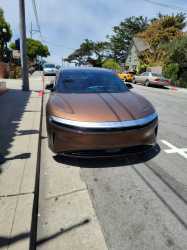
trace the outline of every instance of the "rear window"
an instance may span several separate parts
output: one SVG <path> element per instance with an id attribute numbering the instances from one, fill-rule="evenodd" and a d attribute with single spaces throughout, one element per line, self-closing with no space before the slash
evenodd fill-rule
<path id="1" fill-rule="evenodd" d="M 69 70 L 62 73 L 61 72 L 57 82 L 56 89 L 57 92 L 66 93 L 106 93 L 123 92 L 128 91 L 128 89 L 124 83 L 119 78 L 115 73 L 108 71 L 95 71 L 87 70 L 83 71 L 83 70 Z"/>
<path id="2" fill-rule="evenodd" d="M 53 64 L 46 64 L 45 63 L 44 68 L 55 68 L 55 65 Z"/>

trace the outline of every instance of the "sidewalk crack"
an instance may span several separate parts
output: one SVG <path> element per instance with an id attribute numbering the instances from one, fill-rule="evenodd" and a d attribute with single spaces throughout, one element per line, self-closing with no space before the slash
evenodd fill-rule
<path id="1" fill-rule="evenodd" d="M 34 194 L 34 192 L 27 192 L 23 193 L 11 194 L 4 195 L 0 195 L 0 199 L 1 198 L 14 197 L 27 195 L 30 194 Z"/>
<path id="2" fill-rule="evenodd" d="M 86 191 L 88 189 L 85 188 L 81 188 L 83 189 L 78 189 L 73 191 L 61 194 L 59 194 L 45 198 L 45 200 L 49 200 L 55 198 L 67 196 L 78 192 Z"/>

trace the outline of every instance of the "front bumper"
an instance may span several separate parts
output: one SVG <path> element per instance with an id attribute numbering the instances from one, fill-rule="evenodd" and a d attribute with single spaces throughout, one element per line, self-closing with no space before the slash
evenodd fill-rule
<path id="1" fill-rule="evenodd" d="M 57 72 L 55 71 L 43 71 L 43 74 L 47 76 L 47 75 L 51 76 L 50 75 L 54 76 L 52 75 L 56 75 Z"/>
<path id="2" fill-rule="evenodd" d="M 55 122 L 51 119 L 47 119 L 47 123 L 48 139 L 50 149 L 55 153 L 57 153 L 87 150 L 97 150 L 116 149 L 144 145 L 152 145 L 156 143 L 156 139 L 158 124 L 158 119 L 156 114 L 146 122 L 144 118 L 138 120 L 121 122 L 103 123 L 103 127 L 98 123 L 92 123 L 90 127 L 81 125 L 83 127 L 73 125 L 69 125 L 62 123 Z M 139 124 L 134 121 L 140 121 Z M 118 126 L 114 127 L 114 123 Z M 95 126 L 92 125 L 95 124 Z"/>
<path id="3" fill-rule="evenodd" d="M 149 82 L 153 85 L 166 86 L 170 86 L 170 83 L 165 81 L 151 81 Z"/>

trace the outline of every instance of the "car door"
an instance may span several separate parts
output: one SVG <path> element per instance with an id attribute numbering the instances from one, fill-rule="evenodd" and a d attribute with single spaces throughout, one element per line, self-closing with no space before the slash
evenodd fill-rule
<path id="1" fill-rule="evenodd" d="M 146 80 L 148 76 L 148 72 L 146 72 L 142 73 L 139 77 L 139 81 L 140 83 L 144 83 Z"/>
<path id="2" fill-rule="evenodd" d="M 137 75 L 135 76 L 135 80 L 138 84 L 139 83 L 141 82 L 141 78 L 143 73 L 139 75 Z"/>

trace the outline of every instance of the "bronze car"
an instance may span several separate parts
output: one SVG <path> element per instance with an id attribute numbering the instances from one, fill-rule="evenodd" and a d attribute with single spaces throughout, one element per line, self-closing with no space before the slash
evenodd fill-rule
<path id="1" fill-rule="evenodd" d="M 157 130 L 158 124 L 158 117 L 153 106 L 143 97 L 129 90 L 130 84 L 126 84 L 111 70 L 92 68 L 76 68 L 72 69 L 61 69 L 58 74 L 54 86 L 51 84 L 46 87 L 52 90 L 50 97 L 47 104 L 46 113 L 48 140 L 50 149 L 55 153 L 75 153 L 93 150 L 111 152 L 117 151 L 129 147 L 141 145 L 152 145 L 156 143 Z"/>

